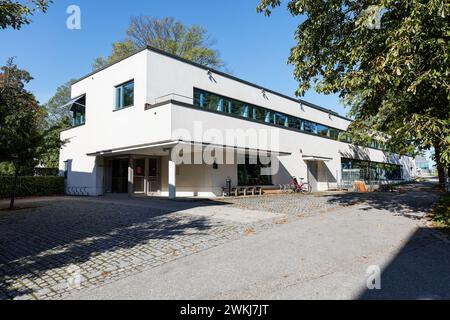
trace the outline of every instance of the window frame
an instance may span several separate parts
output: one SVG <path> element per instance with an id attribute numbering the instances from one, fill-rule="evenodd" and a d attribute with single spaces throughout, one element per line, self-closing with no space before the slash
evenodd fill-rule
<path id="1" fill-rule="evenodd" d="M 87 99 L 87 94 L 85 93 L 73 99 L 76 99 L 72 105 L 72 107 L 70 110 L 71 116 L 70 114 L 70 119 L 71 125 L 70 123 L 70 128 L 75 128 L 80 127 L 86 125 L 86 115 L 87 109 L 86 111 Z M 74 120 L 78 118 L 74 116 L 79 113 L 77 112 L 72 111 L 73 107 L 73 105 L 77 104 L 79 107 L 79 109 L 81 104 L 76 103 L 81 99 L 84 99 L 84 103 L 85 103 L 83 107 L 84 109 L 82 113 L 83 115 L 83 121 L 78 123 Z"/>
<path id="2" fill-rule="evenodd" d="M 114 107 L 113 111 L 115 112 L 134 107 L 135 103 L 135 79 L 132 79 L 115 86 L 114 89 Z M 124 100 L 123 95 L 123 88 L 129 84 L 133 84 L 133 102 L 131 105 L 119 107 L 120 102 L 118 101 L 120 100 Z M 119 89 L 121 93 L 119 97 Z"/>

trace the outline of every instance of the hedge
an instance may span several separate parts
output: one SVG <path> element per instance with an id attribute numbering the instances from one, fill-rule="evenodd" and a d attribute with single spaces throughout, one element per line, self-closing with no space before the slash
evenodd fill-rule
<path id="1" fill-rule="evenodd" d="M 20 177 L 18 183 L 16 194 L 17 197 L 40 196 L 63 195 L 65 190 L 64 185 L 64 177 Z M 12 177 L 0 177 L 0 198 L 6 198 L 10 197 L 11 188 L 14 178 Z"/>

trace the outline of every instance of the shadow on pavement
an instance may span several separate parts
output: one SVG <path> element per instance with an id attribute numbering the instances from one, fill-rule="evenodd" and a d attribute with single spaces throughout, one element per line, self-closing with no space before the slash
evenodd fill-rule
<path id="1" fill-rule="evenodd" d="M 343 206 L 359 205 L 363 205 L 362 210 L 369 210 L 374 209 L 383 210 L 387 210 L 392 213 L 415 219 L 420 219 L 427 215 L 437 202 L 440 196 L 433 188 L 435 184 L 413 184 L 399 187 L 396 191 L 392 192 L 353 193 L 346 193 L 330 195 L 326 196 L 329 202 L 336 203 Z"/>
<path id="2" fill-rule="evenodd" d="M 390 263 L 382 270 L 381 283 L 381 290 L 366 290 L 361 293 L 359 299 L 366 300 L 382 299 L 383 300 L 408 300 L 431 299 L 435 300 L 446 299 L 450 299 L 450 243 L 442 241 L 431 234 L 432 231 L 428 229 L 419 229 L 408 241 L 401 250 Z"/>
<path id="3" fill-rule="evenodd" d="M 224 204 L 212 201 L 182 201 L 172 202 L 159 200 L 160 209 L 149 207 L 150 202 L 125 201 L 114 203 L 107 200 L 92 201 L 88 199 L 57 199 L 52 201 L 37 201 L 34 209 L 21 211 L 5 212 L 0 213 L 0 300 L 6 298 L 10 299 L 32 293 L 32 290 L 14 289 L 6 280 L 14 281 L 26 276 L 30 280 L 42 277 L 48 270 L 63 268 L 88 261 L 94 256 L 123 249 L 130 249 L 153 240 L 170 240 L 181 235 L 200 235 L 211 227 L 207 219 L 200 217 L 184 217 L 172 214 L 182 209 Z"/>

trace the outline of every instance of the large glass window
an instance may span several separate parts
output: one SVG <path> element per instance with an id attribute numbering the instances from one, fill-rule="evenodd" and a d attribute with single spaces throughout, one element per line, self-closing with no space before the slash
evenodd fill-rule
<path id="1" fill-rule="evenodd" d="M 134 104 L 134 81 L 131 81 L 116 87 L 116 95 L 115 110 L 118 110 L 133 106 Z"/>
<path id="2" fill-rule="evenodd" d="M 317 124 L 309 121 L 304 121 L 303 128 L 303 129 L 305 132 L 317 134 Z"/>
<path id="3" fill-rule="evenodd" d="M 205 98 L 204 105 L 205 109 L 215 111 L 223 111 L 224 109 L 224 103 L 225 103 L 224 99 L 221 99 L 220 97 L 212 95 L 206 95 Z"/>
<path id="4" fill-rule="evenodd" d="M 274 124 L 281 126 L 284 126 L 288 127 L 289 125 L 289 120 L 288 116 L 285 115 L 281 113 L 274 113 Z"/>
<path id="5" fill-rule="evenodd" d="M 329 130 L 329 136 L 330 138 L 335 140 L 339 140 L 339 138 L 341 131 L 337 129 L 331 128 Z"/>
<path id="6" fill-rule="evenodd" d="M 300 119 L 292 117 L 289 117 L 289 127 L 298 130 L 302 130 L 302 121 Z"/>
<path id="7" fill-rule="evenodd" d="M 250 104 L 240 101 L 215 94 L 207 91 L 194 88 L 194 105 L 206 110 L 227 113 L 242 118 L 251 119 L 263 123 L 271 124 L 282 127 L 286 127 L 300 131 L 309 133 L 332 139 L 350 143 L 352 143 L 350 136 L 346 138 L 342 136 L 344 131 L 299 118 L 286 114 Z M 375 141 L 370 144 L 366 147 L 379 148 L 384 148 L 383 144 Z"/>
<path id="8" fill-rule="evenodd" d="M 231 101 L 231 110 L 229 113 L 239 117 L 249 118 L 249 106 L 246 104 L 242 102 L 236 101 Z"/>
<path id="9" fill-rule="evenodd" d="M 253 110 L 253 119 L 260 122 L 265 122 L 265 110 L 262 108 L 258 107 L 254 107 Z"/>
<path id="10" fill-rule="evenodd" d="M 322 136 L 325 137 L 330 137 L 329 131 L 329 127 L 322 125 L 318 124 L 317 127 L 317 133 Z"/>
<path id="11" fill-rule="evenodd" d="M 272 176 L 262 175 L 262 168 L 269 167 L 271 165 L 263 165 L 260 161 L 258 157 L 258 159 L 252 158 L 251 160 L 249 156 L 246 157 L 245 164 L 238 165 L 238 182 L 239 186 L 261 186 L 272 185 Z"/>
<path id="12" fill-rule="evenodd" d="M 394 181 L 403 180 L 402 166 L 393 164 L 379 163 L 367 161 L 351 159 L 342 158 L 342 179 L 345 181 L 356 181 L 360 180 L 365 181 L 385 181 L 387 180 Z"/>
<path id="13" fill-rule="evenodd" d="M 204 108 L 204 97 L 205 93 L 201 91 L 197 90 L 195 90 L 194 93 L 194 105 L 198 106 L 199 107 Z"/>

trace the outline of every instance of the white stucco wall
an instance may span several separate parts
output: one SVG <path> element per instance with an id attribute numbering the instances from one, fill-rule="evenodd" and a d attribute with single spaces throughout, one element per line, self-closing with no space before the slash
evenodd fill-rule
<path id="1" fill-rule="evenodd" d="M 279 157 L 280 163 L 279 172 L 273 178 L 274 185 L 287 184 L 293 176 L 308 179 L 307 164 L 303 159 L 304 156 L 313 156 L 334 159 L 319 167 L 319 173 L 320 180 L 328 180 L 336 185 L 340 178 L 341 158 L 368 159 L 374 162 L 400 164 L 404 166 L 404 178 L 410 179 L 410 168 L 413 163 L 411 158 L 392 156 L 382 151 L 373 149 L 356 147 L 348 144 L 317 136 L 285 129 L 281 129 L 250 121 L 238 119 L 223 115 L 172 105 L 172 129 L 175 134 L 172 139 L 183 139 L 187 141 L 191 140 L 193 133 L 201 127 L 203 132 L 210 130 L 219 131 L 225 138 L 227 131 L 233 130 L 244 132 L 260 132 L 264 130 L 271 130 L 278 138 L 279 144 L 270 146 L 270 150 L 289 153 L 292 155 Z M 245 140 L 235 140 L 235 146 L 242 148 L 258 149 L 267 150 L 267 146 L 259 144 L 253 144 Z M 333 187 L 326 183 L 321 183 L 318 190 L 323 190 Z M 180 135 L 184 132 L 192 134 L 186 136 Z M 175 114 L 182 114 L 184 117 L 176 117 Z M 215 141 L 204 141 L 213 143 Z"/>
<path id="2" fill-rule="evenodd" d="M 349 122 L 339 117 L 333 116 L 305 105 L 268 92 L 265 98 L 260 89 L 254 87 L 220 75 L 212 72 L 213 79 L 212 81 L 205 70 L 183 62 L 151 51 L 147 51 L 148 57 L 148 68 L 149 78 L 147 90 L 147 98 L 149 103 L 155 103 L 159 98 L 168 94 L 176 94 L 188 97 L 192 104 L 194 87 L 226 96 L 256 105 L 282 112 L 343 130 L 347 129 Z"/>

